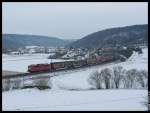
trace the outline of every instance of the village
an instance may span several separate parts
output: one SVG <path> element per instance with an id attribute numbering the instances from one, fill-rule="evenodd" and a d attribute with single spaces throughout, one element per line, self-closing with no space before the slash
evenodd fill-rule
<path id="1" fill-rule="evenodd" d="M 87 58 L 90 58 L 102 55 L 104 54 L 104 50 L 106 52 L 123 51 L 127 50 L 129 48 L 133 49 L 136 48 L 140 48 L 138 47 L 142 48 L 148 45 L 147 43 L 143 42 L 143 43 L 131 45 L 132 46 L 124 46 L 118 45 L 115 47 L 110 47 L 94 48 L 73 48 L 57 47 L 52 47 L 36 46 L 38 45 L 32 46 L 26 46 L 22 48 L 12 49 L 13 50 L 9 49 L 7 51 L 3 52 L 4 54 L 9 55 L 16 55 L 21 56 L 25 55 L 29 54 L 27 55 L 42 54 L 49 54 L 49 59 L 66 59 L 66 60 L 68 59 L 83 60 Z"/>

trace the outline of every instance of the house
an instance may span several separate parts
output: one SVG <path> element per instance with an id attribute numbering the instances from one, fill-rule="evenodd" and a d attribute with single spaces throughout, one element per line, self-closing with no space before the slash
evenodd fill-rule
<path id="1" fill-rule="evenodd" d="M 14 51 L 9 53 L 12 55 L 20 55 L 20 52 L 18 51 Z"/>

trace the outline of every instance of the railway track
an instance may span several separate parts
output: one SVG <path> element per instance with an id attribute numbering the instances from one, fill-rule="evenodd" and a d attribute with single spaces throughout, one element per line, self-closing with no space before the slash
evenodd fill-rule
<path id="1" fill-rule="evenodd" d="M 99 66 L 108 65 L 112 63 L 117 63 L 115 64 L 122 62 L 118 60 L 111 62 L 107 62 L 99 64 L 93 65 L 83 66 L 85 67 L 81 66 L 83 67 L 78 67 L 71 69 L 63 69 L 52 71 L 39 72 L 35 73 L 26 73 L 16 74 L 9 76 L 2 76 L 2 79 L 9 79 L 14 78 L 29 77 L 36 77 L 37 76 L 46 74 L 47 75 L 48 73 L 48 76 L 53 77 L 53 76 L 57 76 L 57 74 L 55 73 L 62 72 L 66 72 L 66 73 L 77 70 L 86 69 L 86 68 Z"/>

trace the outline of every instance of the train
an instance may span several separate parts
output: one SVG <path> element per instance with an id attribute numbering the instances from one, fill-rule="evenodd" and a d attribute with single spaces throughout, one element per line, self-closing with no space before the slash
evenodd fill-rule
<path id="1" fill-rule="evenodd" d="M 33 64 L 28 66 L 28 72 L 32 73 L 41 72 L 52 72 L 58 70 L 68 69 L 72 69 L 84 67 L 89 66 L 100 64 L 107 62 L 116 60 L 117 59 L 113 56 L 99 56 L 95 58 L 91 58 L 83 60 L 69 61 L 58 62 L 54 62 L 47 64 L 49 63 L 45 64 Z"/>

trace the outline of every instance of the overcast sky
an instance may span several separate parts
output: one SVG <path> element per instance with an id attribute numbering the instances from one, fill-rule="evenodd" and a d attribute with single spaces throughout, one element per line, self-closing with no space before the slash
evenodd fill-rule
<path id="1" fill-rule="evenodd" d="M 52 36 L 64 39 L 79 39 L 91 33 L 102 30 L 108 28 L 125 26 L 139 24 L 148 24 L 148 3 L 146 2 L 140 3 L 142 2 L 132 3 L 133 2 L 118 3 L 112 2 L 114 3 L 96 2 L 74 2 L 76 3 L 70 2 L 61 2 L 58 3 L 54 2 L 48 2 L 44 3 L 40 2 L 35 3 L 21 2 L 3 2 L 2 7 L 2 33 L 33 34 L 37 35 Z"/>

